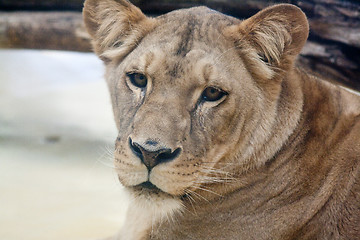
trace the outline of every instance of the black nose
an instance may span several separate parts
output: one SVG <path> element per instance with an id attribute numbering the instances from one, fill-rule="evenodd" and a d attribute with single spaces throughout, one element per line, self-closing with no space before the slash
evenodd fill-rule
<path id="1" fill-rule="evenodd" d="M 147 146 L 143 146 L 135 142 L 134 143 L 130 137 L 129 139 L 129 143 L 130 147 L 135 155 L 139 157 L 146 167 L 150 170 L 157 165 L 161 163 L 168 162 L 173 160 L 180 154 L 181 150 L 182 149 L 178 148 L 173 151 L 171 149 L 167 148 L 161 148 L 153 150 L 148 150 L 150 149 L 145 147 Z M 155 145 L 153 141 L 152 144 L 145 144 L 155 146 L 160 144 L 156 143 Z"/>

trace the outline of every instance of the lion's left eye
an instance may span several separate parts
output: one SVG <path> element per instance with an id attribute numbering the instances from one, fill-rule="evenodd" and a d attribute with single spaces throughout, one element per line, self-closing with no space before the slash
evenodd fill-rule
<path id="1" fill-rule="evenodd" d="M 228 94 L 228 93 L 220 89 L 213 87 L 207 87 L 203 92 L 201 98 L 202 100 L 207 101 L 217 101 L 224 97 L 224 96 Z"/>
<path id="2" fill-rule="evenodd" d="M 133 85 L 139 88 L 145 88 L 147 85 L 147 79 L 145 75 L 138 73 L 127 73 L 127 77 L 128 76 L 130 80 Z"/>

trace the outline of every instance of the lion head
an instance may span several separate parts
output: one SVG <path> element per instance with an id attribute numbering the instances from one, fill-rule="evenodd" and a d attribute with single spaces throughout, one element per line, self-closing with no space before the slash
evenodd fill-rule
<path id="1" fill-rule="evenodd" d="M 289 87 L 282 81 L 286 73 L 290 75 L 294 60 L 306 41 L 308 33 L 308 24 L 305 16 L 299 8 L 285 4 L 270 7 L 244 21 L 230 17 L 204 7 L 199 7 L 175 11 L 155 18 L 146 17 L 137 7 L 125 0 L 87 0 L 84 9 L 84 18 L 87 29 L 91 36 L 96 54 L 104 61 L 106 68 L 106 78 L 110 91 L 115 119 L 119 133 L 116 142 L 114 161 L 120 181 L 137 196 L 149 198 L 176 199 L 180 201 L 186 196 L 215 197 L 239 187 L 241 183 L 231 179 L 265 164 L 292 132 L 299 119 L 302 104 L 299 96 L 288 91 L 288 96 L 282 96 L 280 102 L 281 89 Z"/>

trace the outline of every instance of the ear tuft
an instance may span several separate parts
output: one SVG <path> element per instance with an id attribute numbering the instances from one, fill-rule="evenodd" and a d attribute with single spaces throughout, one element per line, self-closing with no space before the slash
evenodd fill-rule
<path id="1" fill-rule="evenodd" d="M 225 34 L 233 39 L 242 53 L 243 57 L 247 59 L 248 66 L 257 77 L 268 79 L 274 77 L 276 73 L 279 73 L 289 69 L 293 64 L 295 58 L 300 52 L 307 39 L 309 28 L 305 14 L 296 6 L 288 4 L 279 4 L 265 9 L 237 25 L 231 26 L 225 30 Z"/>
<path id="2" fill-rule="evenodd" d="M 147 18 L 141 11 L 141 10 L 126 0 L 86 0 L 84 4 L 83 13 L 83 17 L 86 28 L 93 40 L 93 46 L 96 54 L 104 60 L 114 59 L 115 57 L 120 58 L 133 49 L 141 38 L 145 36 L 155 26 L 155 20 L 151 18 Z"/>

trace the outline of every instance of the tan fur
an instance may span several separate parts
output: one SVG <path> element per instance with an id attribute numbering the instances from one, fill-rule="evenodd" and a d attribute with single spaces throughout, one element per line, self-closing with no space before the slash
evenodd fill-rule
<path id="1" fill-rule="evenodd" d="M 106 77 L 111 95 L 115 119 L 119 132 L 116 142 L 114 163 L 121 183 L 127 188 L 132 198 L 124 228 L 115 239 L 284 239 L 360 239 L 360 96 L 311 76 L 293 66 L 308 36 L 308 23 L 302 11 L 293 5 L 283 4 L 266 8 L 247 20 L 242 21 L 203 7 L 179 10 L 154 18 L 148 18 L 137 8 L 126 0 L 85 0 L 84 21 L 93 41 L 94 50 L 106 63 Z M 130 147 L 129 138 L 152 152 L 160 148 L 181 149 L 180 154 L 170 161 L 162 162 L 149 170 Z M 215 87 L 228 93 L 215 102 L 201 100 L 202 92 L 208 87 Z M 128 74 L 135 72 L 143 74 L 149 79 L 145 89 L 141 89 L 130 82 Z M 149 189 L 138 185 L 149 180 L 158 190 Z M 155 141 L 158 145 L 154 146 L 149 143 Z"/>

